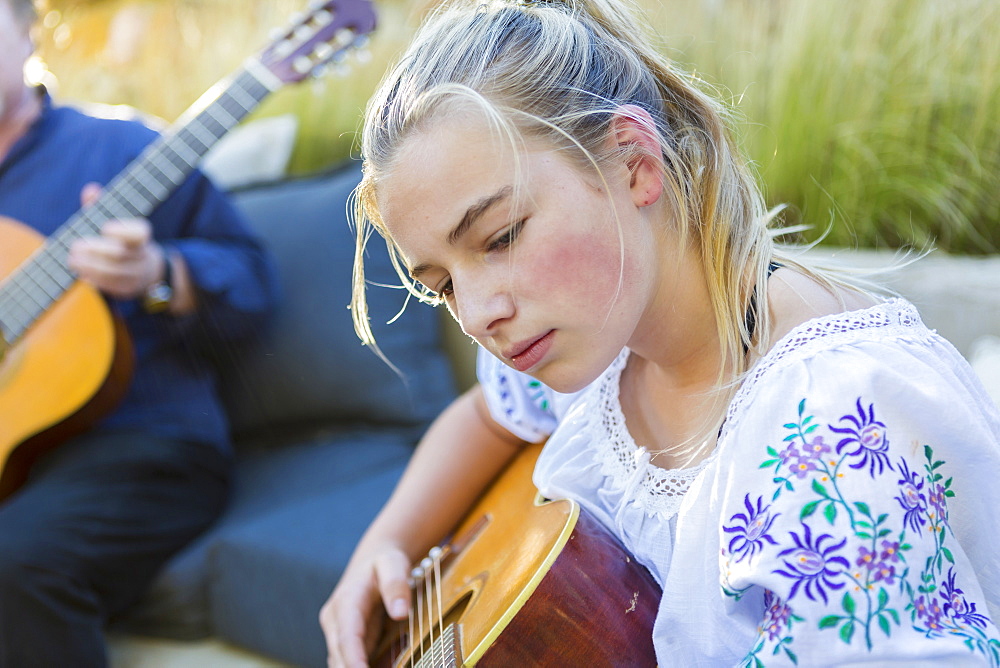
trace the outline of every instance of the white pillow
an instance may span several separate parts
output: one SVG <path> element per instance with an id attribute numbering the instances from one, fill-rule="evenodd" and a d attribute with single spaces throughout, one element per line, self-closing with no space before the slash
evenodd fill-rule
<path id="1" fill-rule="evenodd" d="M 203 159 L 199 167 L 220 189 L 230 190 L 250 185 L 275 181 L 285 176 L 296 138 L 298 122 L 293 113 L 255 120 L 237 127 L 221 138 Z"/>

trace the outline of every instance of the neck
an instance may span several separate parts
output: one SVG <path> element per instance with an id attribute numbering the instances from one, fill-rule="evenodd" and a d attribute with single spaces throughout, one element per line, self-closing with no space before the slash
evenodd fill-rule
<path id="1" fill-rule="evenodd" d="M 34 90 L 26 87 L 18 97 L 6 100 L 6 108 L 0 110 L 0 149 L 0 162 L 4 159 L 15 143 L 23 136 L 38 117 L 41 112 L 42 107 L 40 98 Z"/>
<path id="2" fill-rule="evenodd" d="M 717 380 L 722 359 L 720 342 L 707 284 L 696 252 L 690 251 L 676 255 L 668 262 L 664 262 L 657 291 L 629 342 L 629 349 L 647 364 L 657 368 L 664 379 L 672 378 L 678 387 L 713 385 Z"/>

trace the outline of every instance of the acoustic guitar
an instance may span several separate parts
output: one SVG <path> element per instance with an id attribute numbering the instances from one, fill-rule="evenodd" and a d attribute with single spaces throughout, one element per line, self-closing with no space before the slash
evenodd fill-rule
<path id="1" fill-rule="evenodd" d="M 207 151 L 273 91 L 322 72 L 328 62 L 340 60 L 375 28 L 375 15 L 370 0 L 331 0 L 311 3 L 309 10 L 293 18 L 289 27 L 240 69 L 216 85 L 106 186 L 99 199 L 76 214 L 47 239 L 18 222 L 0 217 L 0 500 L 24 483 L 31 465 L 39 455 L 92 424 L 123 396 L 131 373 L 131 352 L 125 328 L 110 312 L 104 299 L 94 288 L 76 280 L 66 263 L 69 247 L 78 238 L 99 234 L 104 221 L 116 218 L 146 217 L 184 181 Z"/>
<path id="2" fill-rule="evenodd" d="M 541 446 L 531 446 L 519 455 L 471 510 L 450 541 L 432 551 L 413 571 L 414 614 L 408 621 L 386 622 L 386 630 L 369 662 L 375 668 L 474 666 L 503 668 L 536 666 L 639 667 L 656 665 L 651 633 L 662 592 L 649 572 L 628 554 L 616 537 L 572 501 L 542 499 L 530 479 Z"/>

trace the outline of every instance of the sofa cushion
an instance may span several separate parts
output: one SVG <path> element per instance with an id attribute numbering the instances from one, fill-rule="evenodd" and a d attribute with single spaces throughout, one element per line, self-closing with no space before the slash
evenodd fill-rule
<path id="1" fill-rule="evenodd" d="M 326 647 L 318 619 L 319 610 L 343 572 L 355 544 L 381 507 L 375 500 L 385 500 L 403 469 L 402 462 L 398 469 L 386 469 L 331 489 L 328 496 L 306 499 L 261 515 L 222 536 L 212 548 L 210 595 L 213 627 L 218 638 L 297 666 L 321 668 L 326 665 Z"/>
<path id="2" fill-rule="evenodd" d="M 249 438 L 282 441 L 289 438 L 288 429 L 301 430 L 347 422 L 380 424 L 424 425 L 441 411 L 454 394 L 454 378 L 441 342 L 439 313 L 412 301 L 397 321 L 387 324 L 406 304 L 406 291 L 388 286 L 400 284 L 383 243 L 376 239 L 369 246 L 365 270 L 372 285 L 368 291 L 372 327 L 379 345 L 400 374 L 360 343 L 354 331 L 349 306 L 355 241 L 353 229 L 345 216 L 349 195 L 360 179 L 360 163 L 351 163 L 329 174 L 236 192 L 233 199 L 275 255 L 282 293 L 278 312 L 268 332 L 253 342 L 234 351 L 223 351 L 221 388 L 237 441 Z"/>
<path id="3" fill-rule="evenodd" d="M 367 523 L 384 503 L 411 454 L 414 435 L 403 430 L 379 430 L 366 429 L 329 434 L 309 442 L 243 453 L 238 463 L 233 497 L 229 509 L 212 529 L 181 552 L 162 571 L 139 604 L 111 625 L 116 631 L 182 640 L 198 640 L 218 633 L 212 609 L 226 611 L 222 618 L 226 627 L 235 616 L 252 629 L 269 622 L 270 611 L 244 605 L 243 597 L 231 598 L 232 592 L 213 583 L 239 556 L 227 547 L 226 566 L 218 563 L 218 545 L 231 542 L 230 536 L 253 537 L 256 542 L 281 544 L 288 557 L 285 569 L 271 573 L 271 579 L 299 582 L 296 554 L 304 553 L 303 564 L 309 574 L 317 567 L 324 573 L 323 591 L 310 592 L 313 598 L 328 595 Z M 313 614 L 312 624 L 318 630 L 312 598 L 302 607 L 302 595 L 286 600 L 285 612 L 301 618 Z M 296 529 L 302 522 L 324 522 L 326 536 Z M 268 588 L 284 586 L 260 578 L 253 586 Z M 316 540 L 323 544 L 321 556 L 316 557 Z"/>

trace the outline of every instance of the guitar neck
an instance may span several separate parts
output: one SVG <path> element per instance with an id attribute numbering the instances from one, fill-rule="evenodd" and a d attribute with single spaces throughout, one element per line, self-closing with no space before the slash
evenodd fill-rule
<path id="1" fill-rule="evenodd" d="M 282 84 L 269 71 L 250 62 L 227 81 L 213 89 L 152 143 L 122 172 L 109 183 L 95 202 L 79 211 L 46 240 L 42 247 L 0 286 L 1 321 L 0 328 L 4 340 L 12 344 L 72 286 L 76 278 L 67 265 L 68 250 L 76 239 L 97 235 L 106 221 L 112 219 L 146 217 L 182 183 L 212 146 L 260 104 L 263 99 Z"/>

